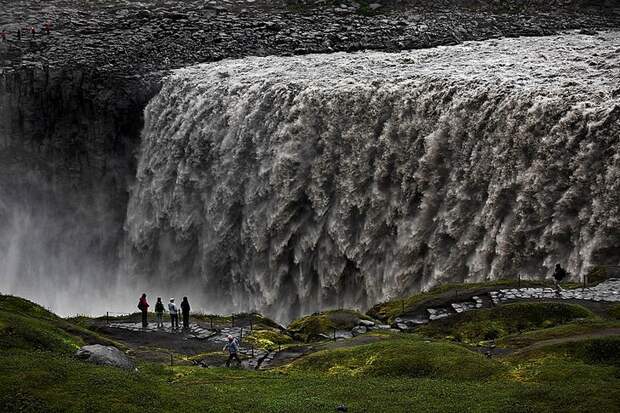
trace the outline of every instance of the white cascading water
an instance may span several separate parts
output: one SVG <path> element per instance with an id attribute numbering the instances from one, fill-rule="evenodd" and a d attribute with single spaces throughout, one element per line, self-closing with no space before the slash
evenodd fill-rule
<path id="1" fill-rule="evenodd" d="M 203 306 L 214 311 L 257 309 L 282 320 L 315 310 L 342 306 L 364 308 L 381 300 L 448 281 L 477 281 L 521 275 L 541 278 L 559 261 L 576 276 L 594 264 L 620 264 L 620 33 L 605 33 L 595 36 L 568 34 L 552 37 L 496 40 L 401 53 L 343 53 L 294 57 L 259 57 L 225 61 L 177 70 L 148 107 L 136 181 L 127 214 L 128 247 L 135 270 L 159 285 L 189 285 L 206 298 Z"/>

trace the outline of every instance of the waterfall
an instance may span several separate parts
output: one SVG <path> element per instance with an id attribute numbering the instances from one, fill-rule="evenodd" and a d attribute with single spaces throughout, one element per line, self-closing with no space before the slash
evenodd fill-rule
<path id="1" fill-rule="evenodd" d="M 365 308 L 375 302 L 449 281 L 477 281 L 516 276 L 544 277 L 557 261 L 567 266 L 574 278 L 593 264 L 620 264 L 620 34 L 613 32 L 590 36 L 567 34 L 551 37 L 495 40 L 393 54 L 374 52 L 286 57 L 255 57 L 194 66 L 175 71 L 146 109 L 136 182 L 132 189 L 127 214 L 127 248 L 132 270 L 158 285 L 192 285 L 188 293 L 201 294 L 212 311 L 259 310 L 282 320 L 324 308 L 347 307 Z"/>

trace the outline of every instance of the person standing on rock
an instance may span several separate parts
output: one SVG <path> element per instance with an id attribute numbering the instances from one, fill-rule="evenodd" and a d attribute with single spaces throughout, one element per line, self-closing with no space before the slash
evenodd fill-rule
<path id="1" fill-rule="evenodd" d="M 178 329 L 179 325 L 178 320 L 178 311 L 175 303 L 175 299 L 170 297 L 170 301 L 168 305 L 169 315 L 170 313 L 171 327 L 173 329 Z"/>
<path id="2" fill-rule="evenodd" d="M 148 326 L 147 318 L 149 305 L 147 301 L 147 296 L 144 292 L 139 300 L 138 307 L 141 311 L 142 315 L 142 327 L 145 328 Z"/>
<path id="3" fill-rule="evenodd" d="M 181 305 L 183 324 L 183 328 L 188 330 L 189 326 L 189 321 L 190 305 L 187 297 L 183 297 L 183 299 Z"/>
<path id="4" fill-rule="evenodd" d="M 164 306 L 161 300 L 161 297 L 158 297 L 156 303 L 155 310 L 157 321 L 157 328 L 162 328 L 164 327 L 163 322 L 163 318 Z"/>
<path id="5" fill-rule="evenodd" d="M 236 338 L 231 335 L 227 336 L 228 342 L 222 351 L 228 351 L 229 357 L 226 363 L 226 367 L 230 367 L 230 365 L 233 359 L 237 361 L 239 365 L 241 365 L 241 361 L 238 356 L 239 344 Z"/>
<path id="6" fill-rule="evenodd" d="M 558 292 L 559 292 L 560 288 L 560 282 L 567 276 L 567 272 L 564 270 L 558 262 L 555 267 L 554 273 L 553 275 L 555 287 Z"/>

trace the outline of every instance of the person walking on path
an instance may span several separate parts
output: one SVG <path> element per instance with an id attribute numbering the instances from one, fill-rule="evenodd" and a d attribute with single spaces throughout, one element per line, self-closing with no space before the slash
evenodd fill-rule
<path id="1" fill-rule="evenodd" d="M 34 39 L 36 34 L 36 30 L 34 26 L 32 26 L 30 30 L 32 39 Z"/>
<path id="2" fill-rule="evenodd" d="M 21 41 L 22 35 L 22 30 L 23 29 L 19 28 L 17 30 L 17 37 L 18 41 Z"/>
<path id="3" fill-rule="evenodd" d="M 157 328 L 162 328 L 164 327 L 163 322 L 163 318 L 164 306 L 161 300 L 161 297 L 158 297 L 157 300 L 155 307 L 155 310 L 157 322 Z"/>
<path id="4" fill-rule="evenodd" d="M 183 324 L 183 328 L 188 330 L 189 326 L 189 321 L 190 305 L 187 297 L 183 297 L 183 299 L 181 305 Z"/>
<path id="5" fill-rule="evenodd" d="M 7 38 L 7 33 L 3 28 L 0 32 L 0 37 L 2 42 L 6 42 Z"/>
<path id="6" fill-rule="evenodd" d="M 561 290 L 560 286 L 560 282 L 567 276 L 567 272 L 563 269 L 559 263 L 557 264 L 556 264 L 553 276 L 554 280 L 554 284 L 557 292 Z"/>
<path id="7" fill-rule="evenodd" d="M 231 335 L 227 336 L 228 342 L 222 351 L 228 351 L 229 357 L 226 363 L 226 367 L 230 367 L 230 365 L 233 359 L 237 361 L 239 365 L 241 365 L 241 361 L 238 356 L 239 343 L 238 343 L 237 339 Z"/>
<path id="8" fill-rule="evenodd" d="M 175 299 L 170 297 L 170 301 L 168 305 L 169 314 L 170 314 L 171 325 L 172 329 L 178 329 L 179 325 L 178 320 L 178 312 L 176 304 L 174 303 Z"/>
<path id="9" fill-rule="evenodd" d="M 141 311 L 142 315 L 142 327 L 145 328 L 148 326 L 147 317 L 148 313 L 147 313 L 149 305 L 147 301 L 147 296 L 144 292 L 139 300 L 138 307 Z"/>

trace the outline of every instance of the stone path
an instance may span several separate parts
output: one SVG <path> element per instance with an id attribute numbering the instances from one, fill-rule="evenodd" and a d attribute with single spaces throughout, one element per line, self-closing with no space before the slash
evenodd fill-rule
<path id="1" fill-rule="evenodd" d="M 549 299 L 574 300 L 582 300 L 602 302 L 620 302 L 620 279 L 612 278 L 593 287 L 572 289 L 563 289 L 559 292 L 552 288 L 520 288 L 502 289 L 478 296 L 474 296 L 469 300 L 454 302 L 445 306 L 425 309 L 427 314 L 405 315 L 396 318 L 394 327 L 402 331 L 411 330 L 420 325 L 431 321 L 448 317 L 457 314 L 476 309 L 486 308 L 508 302 L 518 300 Z"/>
<path id="2" fill-rule="evenodd" d="M 241 358 L 245 358 L 242 363 L 242 367 L 250 369 L 258 369 L 264 360 L 270 360 L 275 356 L 275 352 L 269 352 L 262 349 L 257 349 L 252 346 L 245 343 L 242 337 L 251 332 L 248 328 L 236 327 L 227 327 L 215 329 L 204 328 L 200 325 L 195 323 L 191 323 L 189 329 L 172 329 L 167 322 L 163 328 L 158 328 L 155 323 L 151 323 L 144 329 L 141 323 L 114 322 L 107 325 L 111 328 L 119 329 L 133 332 L 156 333 L 168 334 L 181 336 L 185 339 L 205 340 L 217 344 L 221 344 L 222 349 L 227 342 L 227 336 L 230 335 L 240 339 L 240 347 L 239 351 Z M 349 331 L 349 337 L 351 336 Z"/>

